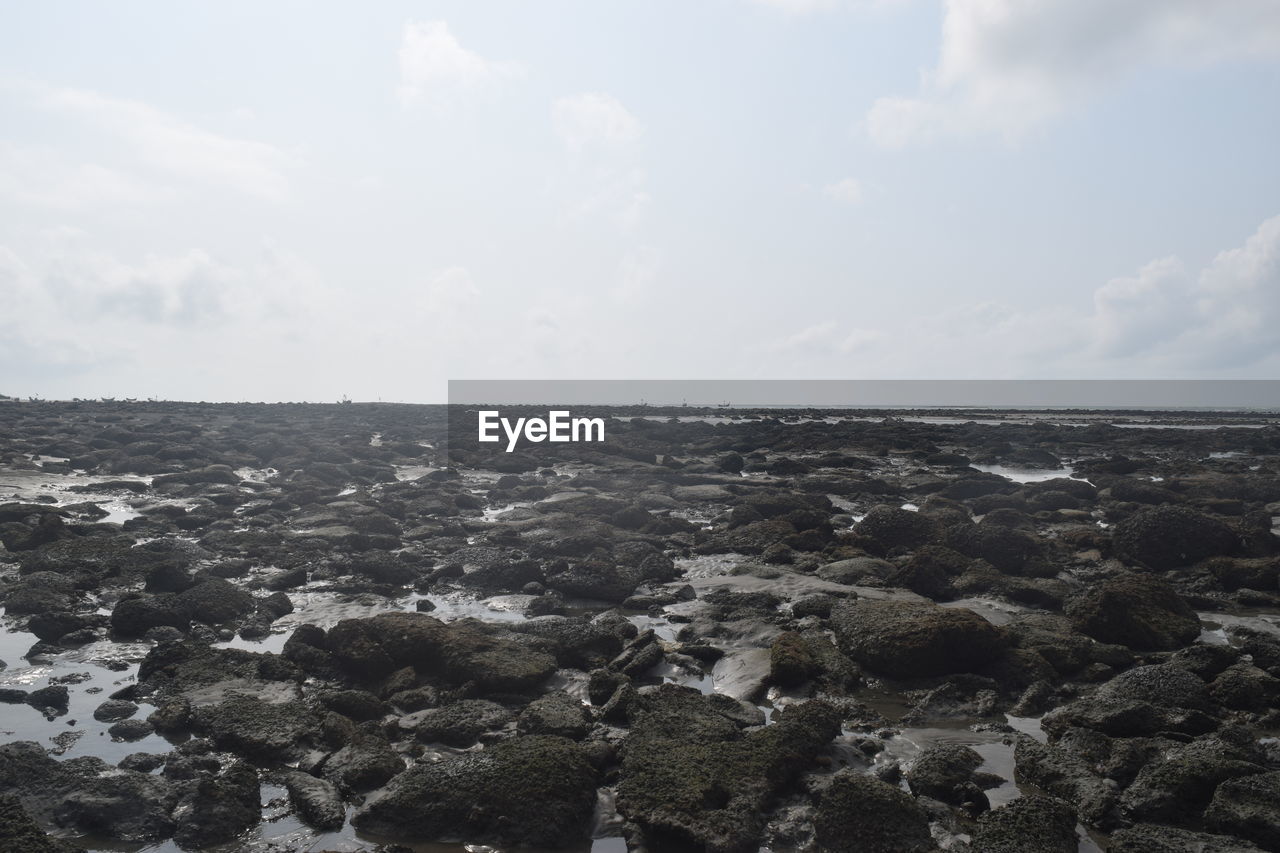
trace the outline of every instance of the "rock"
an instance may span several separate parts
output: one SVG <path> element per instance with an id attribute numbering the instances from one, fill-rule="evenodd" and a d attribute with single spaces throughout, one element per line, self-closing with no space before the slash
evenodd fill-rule
<path id="1" fill-rule="evenodd" d="M 429 709 L 411 714 L 401 719 L 400 726 L 414 731 L 419 740 L 426 742 L 437 742 L 456 747 L 466 747 L 474 744 L 481 734 L 501 728 L 511 721 L 514 715 L 506 708 L 488 700 L 470 699 L 460 701 L 438 708 Z"/>
<path id="2" fill-rule="evenodd" d="M 982 757 L 972 748 L 957 744 L 935 744 L 925 749 L 915 760 L 906 772 L 906 779 L 913 795 L 926 796 L 955 805 L 960 805 L 966 796 L 965 785 L 973 782 L 975 771 L 983 762 Z"/>
<path id="3" fill-rule="evenodd" d="M 872 508 L 854 527 L 854 532 L 871 540 L 878 547 L 880 555 L 889 554 L 926 545 L 938 538 L 941 533 L 938 523 L 928 515 L 899 508 L 895 506 L 878 505 Z"/>
<path id="4" fill-rule="evenodd" d="M 336 660 L 357 678 L 382 678 L 401 666 L 412 666 L 422 673 L 441 676 L 455 684 L 474 682 L 482 691 L 517 692 L 536 687 L 556 670 L 556 660 L 547 653 L 497 635 L 493 628 L 472 620 L 461 620 L 446 624 L 426 614 L 414 612 L 391 612 L 363 619 L 342 620 L 329 631 L 325 644 Z"/>
<path id="5" fill-rule="evenodd" d="M 1111 835 L 1110 853 L 1262 853 L 1262 849 L 1238 838 L 1193 831 L 1148 823 L 1140 823 L 1119 830 Z"/>
<path id="6" fill-rule="evenodd" d="M 1065 801 L 1076 803 L 1081 819 L 1093 825 L 1109 823 L 1111 813 L 1116 805 L 1116 788 L 1096 772 L 1096 763 L 1091 763 L 1072 751 L 1053 744 L 1043 744 L 1025 735 L 1019 735 L 1015 751 L 1015 767 L 1020 778 L 1032 783 L 1045 792 Z"/>
<path id="7" fill-rule="evenodd" d="M 816 839 L 822 850 L 832 853 L 921 853 L 938 849 L 931 836 L 928 815 L 912 798 L 900 789 L 870 776 L 855 772 L 843 771 L 834 776 L 829 787 L 823 792 L 815 820 Z"/>
<path id="8" fill-rule="evenodd" d="M 815 574 L 821 579 L 847 585 L 856 585 L 871 580 L 885 580 L 892 574 L 895 568 L 893 564 L 875 557 L 855 557 L 822 565 Z"/>
<path id="9" fill-rule="evenodd" d="M 179 606 L 184 608 L 191 620 L 210 625 L 217 625 L 230 622 L 253 611 L 256 603 L 251 595 L 228 581 L 220 578 L 210 578 L 179 594 L 176 599 Z"/>
<path id="10" fill-rule="evenodd" d="M 820 669 L 819 664 L 802 636 L 796 632 L 785 632 L 774 639 L 770 649 L 770 683 L 783 687 L 796 687 L 806 682 L 819 673 Z"/>
<path id="11" fill-rule="evenodd" d="M 35 613 L 28 621 L 27 630 L 42 640 L 49 642 L 55 642 L 65 635 L 80 630 L 91 627 L 91 621 L 83 616 L 69 612 L 59 612 Z"/>
<path id="12" fill-rule="evenodd" d="M 155 727 L 148 720 L 138 719 L 126 719 L 115 723 L 108 728 L 108 735 L 115 740 L 130 742 L 136 741 L 146 737 L 153 733 Z"/>
<path id="13" fill-rule="evenodd" d="M 15 796 L 0 796 L 0 849 L 9 850 L 22 853 L 83 853 L 84 848 L 69 842 L 48 836 L 35 820 L 24 810 L 20 802 Z"/>
<path id="14" fill-rule="evenodd" d="M 1206 685 L 1194 674 L 1174 664 L 1161 664 L 1137 667 L 1122 673 L 1106 683 L 1093 694 L 1050 712 L 1041 721 L 1046 731 L 1057 732 L 1072 726 L 1080 726 L 1098 731 L 1113 737 L 1135 737 L 1167 732 L 1197 735 L 1213 730 L 1218 724 L 1207 712 L 1211 709 Z"/>
<path id="15" fill-rule="evenodd" d="M 174 839 L 183 847 L 202 847 L 230 841 L 243 831 L 259 822 L 261 809 L 259 780 L 255 770 L 242 762 L 236 762 L 219 776 L 200 779 L 178 804 L 173 813 L 176 824 Z"/>
<path id="16" fill-rule="evenodd" d="M 110 699 L 100 704 L 93 712 L 94 719 L 104 722 L 113 722 L 129 718 L 137 712 L 138 707 L 135 703 L 124 700 Z"/>
<path id="17" fill-rule="evenodd" d="M 1160 571 L 1192 565 L 1208 557 L 1233 554 L 1239 546 L 1238 537 L 1227 525 L 1208 515 L 1180 505 L 1161 505 L 1144 508 L 1118 523 L 1113 530 L 1113 540 L 1117 554 L 1126 561 Z"/>
<path id="18" fill-rule="evenodd" d="M 173 594 L 131 594 L 121 598 L 117 603 L 111 615 L 111 627 L 114 633 L 123 638 L 141 637 L 154 627 L 169 626 L 185 632 L 190 626 L 188 611 Z"/>
<path id="19" fill-rule="evenodd" d="M 1232 665 L 1221 672 L 1209 687 L 1211 697 L 1224 706 L 1235 710 L 1264 711 L 1275 706 L 1280 699 L 1280 680 L 1252 664 L 1241 662 Z"/>
<path id="20" fill-rule="evenodd" d="M 543 696 L 528 705 L 520 714 L 517 721 L 517 728 L 520 734 L 536 734 L 561 736 L 573 740 L 581 740 L 590 730 L 592 724 L 590 713 L 580 701 L 567 693 L 560 691 Z"/>
<path id="21" fill-rule="evenodd" d="M 1066 612 L 1077 630 L 1102 642 L 1117 643 L 1139 650 L 1169 650 L 1179 648 L 1193 642 L 1200 634 L 1200 621 L 1195 612 L 1165 581 L 1150 575 L 1126 574 L 1105 581 L 1068 604 Z"/>
<path id="22" fill-rule="evenodd" d="M 343 791 L 366 791 L 382 785 L 404 769 L 404 762 L 391 747 L 385 737 L 366 733 L 358 730 L 350 742 L 328 757 L 323 766 L 323 774 Z"/>
<path id="23" fill-rule="evenodd" d="M 1078 841 L 1075 833 L 1076 815 L 1070 806 L 1058 800 L 1029 794 L 980 816 L 972 839 L 972 849 L 984 853 L 1077 853 Z"/>
<path id="24" fill-rule="evenodd" d="M 743 735 L 737 724 L 721 714 L 697 691 L 665 685 L 656 691 L 637 696 L 628 709 L 632 732 L 621 746 L 622 768 L 617 797 L 618 812 L 640 825 L 648 838 L 732 853 L 757 849 L 764 820 L 762 806 L 800 773 L 839 731 L 840 714 L 832 705 L 816 700 L 786 707 L 771 725 Z"/>
<path id="25" fill-rule="evenodd" d="M 1210 830 L 1247 839 L 1268 850 L 1280 850 L 1280 771 L 1273 771 L 1226 781 L 1218 787 L 1209 806 L 1205 812 L 1205 825 Z"/>
<path id="26" fill-rule="evenodd" d="M 46 687 L 31 691 L 26 695 L 25 700 L 31 706 L 38 709 L 53 709 L 66 714 L 69 703 L 69 692 L 67 687 L 63 685 L 51 685 Z"/>
<path id="27" fill-rule="evenodd" d="M 872 671 L 896 678 L 938 675 L 977 670 L 999 659 L 1005 652 L 1007 640 L 1000 630 L 972 611 L 960 608 L 946 608 L 930 603 L 885 600 L 879 601 L 858 601 L 840 603 L 832 612 L 831 621 L 841 649 L 856 661 Z"/>
<path id="28" fill-rule="evenodd" d="M 346 823 L 345 808 L 336 787 L 330 782 L 299 771 L 290 771 L 285 776 L 285 785 L 294 808 L 304 821 L 317 829 L 329 831 L 341 828 Z"/>
<path id="29" fill-rule="evenodd" d="M 322 706 L 359 722 L 380 719 L 387 713 L 387 705 L 371 693 L 363 690 L 332 690 L 320 694 L 318 698 Z"/>
<path id="30" fill-rule="evenodd" d="M 392 837 L 428 841 L 463 837 L 484 843 L 560 846 L 588 838 L 596 796 L 597 775 L 577 745 L 566 739 L 547 736 L 527 736 L 499 743 L 481 751 L 454 756 L 427 764 L 417 764 L 396 777 L 388 787 L 372 795 L 354 816 L 352 823 L 365 832 Z"/>
<path id="31" fill-rule="evenodd" d="M 192 707 L 190 721 L 192 728 L 206 735 L 221 749 L 227 750 L 255 761 L 282 761 L 297 756 L 305 739 L 318 733 L 319 722 L 315 715 L 299 701 L 266 701 L 277 697 L 269 696 L 264 698 L 232 692 L 216 704 Z"/>
<path id="32" fill-rule="evenodd" d="M 1265 768 L 1258 764 L 1259 757 L 1247 750 L 1216 737 L 1205 737 L 1163 751 L 1156 759 L 1144 766 L 1132 784 L 1125 790 L 1121 802 L 1131 819 L 1181 825 L 1196 824 L 1220 784 L 1231 779 L 1261 773 Z"/>
<path id="33" fill-rule="evenodd" d="M 994 523 L 990 523 L 985 519 L 977 524 L 955 526 L 948 532 L 947 543 L 954 550 L 969 557 L 982 559 L 1001 571 L 1016 574 L 1031 574 L 1032 564 L 1041 558 L 1043 550 L 1039 540 L 1031 533 Z"/>

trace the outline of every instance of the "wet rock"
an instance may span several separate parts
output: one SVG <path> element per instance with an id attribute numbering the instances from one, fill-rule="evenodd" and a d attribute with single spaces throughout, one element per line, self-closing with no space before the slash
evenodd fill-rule
<path id="1" fill-rule="evenodd" d="M 169 816 L 177 797 L 165 779 L 143 773 L 114 768 L 97 758 L 83 758 L 62 762 L 52 759 L 39 744 L 27 740 L 0 745 L 0 795 L 15 796 L 30 816 L 43 825 L 58 827 L 75 834 L 89 834 L 122 841 L 147 841 L 168 837 L 174 828 Z"/>
<path id="2" fill-rule="evenodd" d="M 536 734 L 561 736 L 573 740 L 580 740 L 589 732 L 592 724 L 590 713 L 578 699 L 564 692 L 555 692 L 541 697 L 528 705 L 520 714 L 517 721 L 517 728 L 520 734 Z"/>
<path id="3" fill-rule="evenodd" d="M 792 615 L 798 619 L 810 616 L 814 616 L 823 619 L 828 618 L 837 599 L 824 593 L 820 593 L 799 598 L 792 603 Z"/>
<path id="4" fill-rule="evenodd" d="M 1184 745 L 1174 746 L 1143 767 L 1134 781 L 1124 792 L 1122 804 L 1128 815 L 1137 820 L 1184 825 L 1196 824 L 1220 784 L 1228 780 L 1259 773 L 1265 769 L 1257 763 L 1259 757 L 1253 751 L 1215 737 L 1203 737 Z"/>
<path id="5" fill-rule="evenodd" d="M 501 705 L 487 700 L 463 700 L 437 708 L 429 709 L 411 714 L 401 719 L 400 727 L 413 730 L 418 739 L 427 742 L 437 742 L 456 747 L 466 747 L 474 744 L 481 734 L 500 729 L 515 718 L 512 712 Z"/>
<path id="6" fill-rule="evenodd" d="M 69 692 L 67 687 L 63 685 L 51 685 L 46 687 L 33 690 L 26 694 L 25 701 L 34 708 L 41 709 L 52 709 L 62 713 L 67 713 L 69 701 Z"/>
<path id="7" fill-rule="evenodd" d="M 70 633 L 90 627 L 94 624 L 89 618 L 70 612 L 63 611 L 33 614 L 28 621 L 27 630 L 42 640 L 53 642 Z"/>
<path id="8" fill-rule="evenodd" d="M 1022 797 L 1002 807 L 986 812 L 979 818 L 972 840 L 972 849 L 984 853 L 1076 853 L 1079 844 L 1075 834 L 1076 817 L 1072 808 L 1062 801 L 1040 796 L 1031 795 Z"/>
<path id="9" fill-rule="evenodd" d="M 936 520 L 927 515 L 902 509 L 895 506 L 878 505 L 872 508 L 854 527 L 854 532 L 870 541 L 881 555 L 917 548 L 935 541 L 942 533 Z"/>
<path id="10" fill-rule="evenodd" d="M 1151 575 L 1126 574 L 1105 581 L 1068 604 L 1066 612 L 1076 629 L 1102 642 L 1117 643 L 1141 650 L 1167 650 L 1179 648 L 1195 640 L 1200 634 L 1200 619 L 1187 603 L 1164 581 Z"/>
<path id="11" fill-rule="evenodd" d="M 346 823 L 345 808 L 337 789 L 332 783 L 299 771 L 291 771 L 285 775 L 285 784 L 292 804 L 299 815 L 306 823 L 320 830 L 335 830 L 340 828 Z"/>
<path id="12" fill-rule="evenodd" d="M 175 595 L 166 593 L 153 595 L 147 594 L 127 594 L 118 601 L 111 615 L 111 628 L 114 633 L 123 638 L 141 637 L 154 628 L 168 626 L 184 632 L 190 627 L 189 611 L 177 599 Z"/>
<path id="13" fill-rule="evenodd" d="M 208 736 L 218 747 L 256 761 L 281 761 L 296 757 L 302 749 L 304 741 L 318 732 L 319 722 L 314 713 L 299 701 L 265 701 L 257 696 L 232 692 L 216 704 L 192 707 L 189 721 L 193 729 Z M 280 698 L 267 695 L 267 699 Z"/>
<path id="14" fill-rule="evenodd" d="M 817 660 L 800 634 L 796 632 L 786 632 L 776 637 L 770 648 L 770 683 L 784 687 L 794 687 L 804 683 L 819 673 L 820 669 Z"/>
<path id="15" fill-rule="evenodd" d="M 832 705 L 816 700 L 789 706 L 777 715 L 774 724 L 744 735 L 733 721 L 717 713 L 696 691 L 665 686 L 655 692 L 638 696 L 627 712 L 633 729 L 621 748 L 622 770 L 617 802 L 620 812 L 640 825 L 652 843 L 670 846 L 692 844 L 727 853 L 757 849 L 763 821 L 761 811 L 766 801 L 787 786 L 838 732 L 840 714 Z"/>
<path id="16" fill-rule="evenodd" d="M 836 583 L 851 585 L 861 584 L 870 580 L 875 581 L 887 579 L 893 572 L 895 568 L 893 564 L 875 557 L 855 557 L 822 565 L 816 573 L 819 578 Z"/>
<path id="17" fill-rule="evenodd" d="M 178 605 L 183 608 L 192 620 L 210 625 L 216 625 L 230 622 L 253 611 L 256 602 L 251 595 L 233 584 L 221 578 L 210 578 L 177 595 L 176 601 Z"/>
<path id="18" fill-rule="evenodd" d="M 1073 752 L 1053 744 L 1042 744 L 1027 736 L 1019 735 L 1015 751 L 1015 766 L 1020 778 L 1032 783 L 1045 792 L 1068 802 L 1075 803 L 1081 818 L 1094 826 L 1112 822 L 1110 816 L 1116 805 L 1116 787 L 1096 772 L 1096 763 L 1092 763 Z"/>
<path id="19" fill-rule="evenodd" d="M 833 853 L 921 853 L 938 849 L 930 834 L 927 814 L 912 798 L 900 789 L 870 776 L 843 770 L 832 778 L 830 786 L 823 792 L 815 821 L 816 837 L 821 849 Z"/>
<path id="20" fill-rule="evenodd" d="M 1060 675 L 1069 676 L 1078 673 L 1090 664 L 1104 664 L 1115 667 L 1131 666 L 1135 655 L 1126 647 L 1098 642 L 1087 636 L 1076 632 L 1069 620 L 1056 614 L 1040 613 L 1028 613 L 1020 615 L 1004 627 L 1013 647 L 1035 652 L 1051 664 Z"/>
<path id="21" fill-rule="evenodd" d="M 324 776 L 338 786 L 340 790 L 353 791 L 366 791 L 380 786 L 404 769 L 404 761 L 394 752 L 386 738 L 379 735 L 357 730 L 349 743 L 327 758 L 323 765 Z"/>
<path id="22" fill-rule="evenodd" d="M 1117 524 L 1112 532 L 1116 552 L 1124 560 L 1156 570 L 1165 570 L 1191 565 L 1209 557 L 1234 553 L 1239 545 L 1238 537 L 1227 525 L 1208 515 L 1180 505 L 1163 505 L 1144 508 Z"/>
<path id="23" fill-rule="evenodd" d="M 1262 849 L 1238 838 L 1188 830 L 1148 823 L 1137 823 L 1132 826 L 1121 829 L 1111 835 L 1110 853 L 1262 853 Z"/>
<path id="24" fill-rule="evenodd" d="M 596 773 L 578 747 L 568 739 L 546 736 L 527 736 L 499 743 L 482 751 L 455 756 L 427 764 L 417 764 L 395 778 L 388 787 L 372 795 L 351 821 L 364 832 L 418 840 L 438 840 L 465 837 L 480 842 L 559 846 L 587 838 L 596 798 Z"/>
<path id="25" fill-rule="evenodd" d="M 136 741 L 146 737 L 153 733 L 155 727 L 148 720 L 136 719 L 127 719 L 115 723 L 108 728 L 108 735 L 115 740 L 130 742 Z"/>
<path id="26" fill-rule="evenodd" d="M 864 601 L 842 602 L 832 611 L 831 622 L 842 650 L 856 661 L 872 671 L 894 677 L 928 676 L 976 670 L 999 659 L 1006 649 L 1007 640 L 1000 630 L 972 611 L 960 608 L 946 608 L 930 603 L 898 601 Z"/>
<path id="27" fill-rule="evenodd" d="M 362 690 L 331 690 L 320 694 L 318 698 L 322 706 L 359 722 L 383 718 L 387 711 L 387 706 L 373 694 Z"/>
<path id="28" fill-rule="evenodd" d="M 1235 710 L 1262 711 L 1274 707 L 1280 699 L 1280 680 L 1252 664 L 1241 662 L 1228 667 L 1219 674 L 1209 687 L 1211 697 L 1218 703 Z"/>
<path id="29" fill-rule="evenodd" d="M 393 612 L 362 619 L 342 620 L 329 631 L 325 644 L 336 660 L 354 676 L 367 679 L 385 676 L 400 666 L 412 666 L 421 672 L 441 676 L 457 684 L 473 682 L 484 691 L 517 692 L 535 687 L 555 671 L 557 663 L 550 654 L 496 635 L 493 629 L 471 619 L 446 624 L 428 615 L 414 612 Z"/>
<path id="30" fill-rule="evenodd" d="M 955 805 L 961 805 L 971 795 L 966 786 L 975 784 L 975 771 L 983 762 L 982 757 L 970 747 L 957 744 L 936 744 L 925 749 L 916 759 L 906 773 L 906 779 L 912 793 L 918 796 L 926 796 Z M 994 781 L 989 779 L 981 779 L 985 784 Z M 1000 784 L 997 777 L 994 784 Z"/>
<path id="31" fill-rule="evenodd" d="M 1133 737 L 1169 732 L 1197 735 L 1213 730 L 1218 723 L 1207 712 L 1212 709 L 1205 683 L 1189 671 L 1171 663 L 1137 667 L 1122 673 L 1103 685 L 1093 694 L 1049 713 L 1041 721 L 1047 732 L 1060 731 L 1072 725 L 1093 729 L 1114 737 Z"/>
<path id="32" fill-rule="evenodd" d="M 947 536 L 947 544 L 956 551 L 969 557 L 982 559 L 1001 571 L 1017 574 L 1054 574 L 1053 570 L 1035 564 L 1042 558 L 1043 549 L 1040 542 L 1033 534 L 996 523 L 990 523 L 985 518 L 981 523 L 970 525 L 959 525 L 951 528 Z"/>
<path id="33" fill-rule="evenodd" d="M 161 767 L 165 762 L 165 757 L 159 754 L 138 752 L 130 754 L 121 759 L 117 766 L 123 769 L 149 773 Z"/>
<path id="34" fill-rule="evenodd" d="M 1215 832 L 1237 836 L 1254 842 L 1265 849 L 1274 851 L 1280 849 L 1280 771 L 1272 771 L 1226 781 L 1218 787 L 1204 816 L 1206 827 Z"/>
<path id="35" fill-rule="evenodd" d="M 94 719 L 104 722 L 113 722 L 129 718 L 137 712 L 138 707 L 135 703 L 125 700 L 109 699 L 100 704 L 93 712 Z"/>
<path id="36" fill-rule="evenodd" d="M 241 762 L 237 762 L 217 777 L 200 779 L 178 804 L 173 813 L 176 826 L 174 837 L 179 844 L 189 847 L 202 847 L 232 840 L 244 830 L 259 823 L 261 809 L 259 780 L 255 769 Z"/>
<path id="37" fill-rule="evenodd" d="M 514 626 L 514 631 L 542 638 L 552 643 L 552 649 L 558 663 L 563 666 L 589 670 L 601 666 L 618 655 L 623 648 L 623 637 L 608 625 L 581 618 L 550 615 L 534 618 Z"/>
<path id="38" fill-rule="evenodd" d="M 48 836 L 35 820 L 23 809 L 21 803 L 15 796 L 0 796 L 0 849 L 24 853 L 81 853 L 85 849 L 70 842 Z"/>

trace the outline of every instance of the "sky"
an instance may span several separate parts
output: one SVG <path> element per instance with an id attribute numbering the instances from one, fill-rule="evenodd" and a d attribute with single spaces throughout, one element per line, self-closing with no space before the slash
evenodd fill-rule
<path id="1" fill-rule="evenodd" d="M 123 2 L 8 3 L 0 7 L 0 393 L 18 396 L 212 400 L 444 400 L 448 379 L 1018 379 L 1280 378 L 1280 4 L 1270 0 L 676 0 L 500 2 Z"/>

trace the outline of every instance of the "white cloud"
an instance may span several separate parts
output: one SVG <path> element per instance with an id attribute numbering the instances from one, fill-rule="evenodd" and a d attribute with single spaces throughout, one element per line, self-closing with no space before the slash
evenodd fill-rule
<path id="1" fill-rule="evenodd" d="M 592 147 L 615 148 L 625 146 L 637 140 L 644 130 L 641 122 L 633 115 L 613 96 L 601 93 L 586 93 L 577 95 L 558 98 L 552 105 L 553 122 L 557 133 L 570 151 L 579 152 Z"/>
<path id="2" fill-rule="evenodd" d="M 1266 221 L 1239 247 L 1224 251 L 1197 273 L 1175 257 L 1148 262 L 1132 276 L 1118 277 L 1097 287 L 1089 311 L 1072 311 L 1047 307 L 1031 309 L 988 301 L 889 320 L 877 328 L 852 327 L 826 320 L 774 339 L 766 351 L 796 356 L 795 369 L 813 371 L 815 365 L 834 365 L 838 376 L 850 364 L 846 357 L 856 355 L 860 376 L 935 378 L 1159 378 L 1274 375 L 1280 368 L 1280 215 Z"/>
<path id="3" fill-rule="evenodd" d="M 271 144 L 213 132 L 149 105 L 136 101 L 109 97 L 92 91 L 66 88 L 54 89 L 35 87 L 40 101 L 44 107 L 71 115 L 128 144 L 145 167 L 179 178 L 224 187 L 272 201 L 284 200 L 290 194 L 285 170 L 295 159 Z"/>
<path id="4" fill-rule="evenodd" d="M 998 135 L 1013 141 L 1038 125 L 1086 101 L 1141 68 L 1153 65 L 1193 67 L 1217 62 L 1280 57 L 1280 5 L 1271 0 L 1043 0 L 1032 4 L 1021 0 L 947 0 L 937 67 L 923 73 L 917 96 L 878 98 L 866 117 L 871 138 L 884 147 L 898 147 L 946 136 Z"/>
<path id="5" fill-rule="evenodd" d="M 854 178 L 846 178 L 825 186 L 822 190 L 823 195 L 836 201 L 847 204 L 855 204 L 861 201 L 863 196 L 862 184 Z"/>
<path id="6" fill-rule="evenodd" d="M 506 79 L 523 76 L 523 67 L 514 62 L 489 60 L 462 46 L 445 21 L 407 22 L 404 29 L 399 55 L 400 78 L 399 97 L 405 106 L 420 102 L 439 107 L 459 97 Z"/>
<path id="7" fill-rule="evenodd" d="M 177 194 L 171 187 L 156 184 L 128 171 L 93 163 L 71 163 L 49 149 L 23 148 L 0 144 L 0 195 L 14 202 L 65 211 L 74 211 L 150 204 L 173 200 Z"/>

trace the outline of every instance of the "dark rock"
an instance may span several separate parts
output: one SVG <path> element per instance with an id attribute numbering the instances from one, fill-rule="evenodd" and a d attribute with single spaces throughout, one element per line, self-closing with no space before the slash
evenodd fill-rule
<path id="1" fill-rule="evenodd" d="M 821 798 L 815 821 L 816 839 L 822 850 L 832 853 L 921 853 L 938 849 L 930 834 L 928 815 L 910 796 L 900 789 L 868 775 L 845 771 L 835 775 Z"/>
<path id="2" fill-rule="evenodd" d="M 831 621 L 842 650 L 870 670 L 894 677 L 928 676 L 976 670 L 997 660 L 1005 651 L 1007 640 L 1000 630 L 972 611 L 960 608 L 945 608 L 934 604 L 891 600 L 859 601 L 840 603 L 832 612 Z"/>
<path id="3" fill-rule="evenodd" d="M 1148 823 L 1139 823 L 1132 826 L 1121 829 L 1111 835 L 1110 853 L 1262 853 L 1262 849 L 1238 838 L 1188 830 Z"/>
<path id="4" fill-rule="evenodd" d="M 1209 557 L 1234 553 L 1239 545 L 1238 537 L 1227 525 L 1210 516 L 1187 507 L 1176 505 L 1163 505 L 1144 508 L 1117 524 L 1112 532 L 1116 553 L 1123 559 L 1156 570 L 1165 570 L 1191 565 Z"/>
<path id="5" fill-rule="evenodd" d="M 104 722 L 113 722 L 129 718 L 137 712 L 138 707 L 135 703 L 125 700 L 109 699 L 100 704 L 93 712 L 94 719 Z"/>
<path id="6" fill-rule="evenodd" d="M 395 775 L 404 769 L 404 762 L 395 752 L 384 737 L 357 731 L 350 742 L 325 760 L 323 771 L 325 776 L 342 790 L 351 791 L 366 791 L 384 784 Z"/>
<path id="7" fill-rule="evenodd" d="M 176 824 L 175 840 L 185 847 L 202 847 L 230 841 L 246 829 L 259 823 L 261 809 L 259 780 L 255 770 L 242 762 L 236 762 L 218 777 L 200 779 L 178 804 L 173 813 Z"/>
<path id="8" fill-rule="evenodd" d="M 1266 850 L 1280 850 L 1280 770 L 1225 781 L 1218 787 L 1204 816 L 1206 827 L 1213 831 L 1236 836 L 1255 842 Z"/>
<path id="9" fill-rule="evenodd" d="M 507 708 L 486 700 L 463 700 L 438 708 L 427 709 L 402 718 L 400 722 L 401 727 L 412 729 L 420 740 L 427 742 L 437 742 L 456 747 L 466 747 L 472 745 L 485 732 L 500 729 L 515 717 Z"/>
<path id="10" fill-rule="evenodd" d="M 637 696 L 627 711 L 633 729 L 621 748 L 622 772 L 617 801 L 619 811 L 642 827 L 652 843 L 666 848 L 691 844 L 727 853 L 757 849 L 763 824 L 762 806 L 804 769 L 839 730 L 839 712 L 829 704 L 816 700 L 786 707 L 771 725 L 743 735 L 736 723 L 716 712 L 698 692 L 664 685 L 656 692 Z"/>
<path id="11" fill-rule="evenodd" d="M 1058 800 L 1029 794 L 981 815 L 973 834 L 972 849 L 984 853 L 1077 853 L 1078 841 L 1075 833 L 1076 815 L 1070 806 Z"/>
<path id="12" fill-rule="evenodd" d="M 573 740 L 581 740 L 591 729 L 591 716 L 585 706 L 576 698 L 564 692 L 555 692 L 541 697 L 528 705 L 520 714 L 517 721 L 517 727 L 520 734 L 536 734 L 561 736 Z"/>
<path id="13" fill-rule="evenodd" d="M 1126 574 L 1105 581 L 1068 604 L 1066 612 L 1076 629 L 1102 642 L 1118 643 L 1140 650 L 1167 650 L 1179 648 L 1195 640 L 1200 634 L 1200 619 L 1187 603 L 1164 581 L 1151 575 Z"/>
<path id="14" fill-rule="evenodd" d="M 351 821 L 364 832 L 423 841 L 452 839 L 460 836 L 480 842 L 559 846 L 587 838 L 596 798 L 596 773 L 578 747 L 567 739 L 545 736 L 527 736 L 503 742 L 479 752 L 462 754 L 428 764 L 417 764 L 395 778 L 387 788 L 372 795 Z"/>
<path id="15" fill-rule="evenodd" d="M 83 853 L 84 848 L 70 842 L 48 836 L 35 820 L 24 810 L 20 802 L 16 797 L 5 795 L 0 797 L 0 849 L 12 851 L 16 853 Z"/>
<path id="16" fill-rule="evenodd" d="M 336 787 L 330 782 L 299 771 L 291 771 L 285 775 L 285 783 L 291 802 L 299 815 L 306 823 L 320 830 L 335 830 L 340 828 L 346 823 L 345 808 Z"/>

